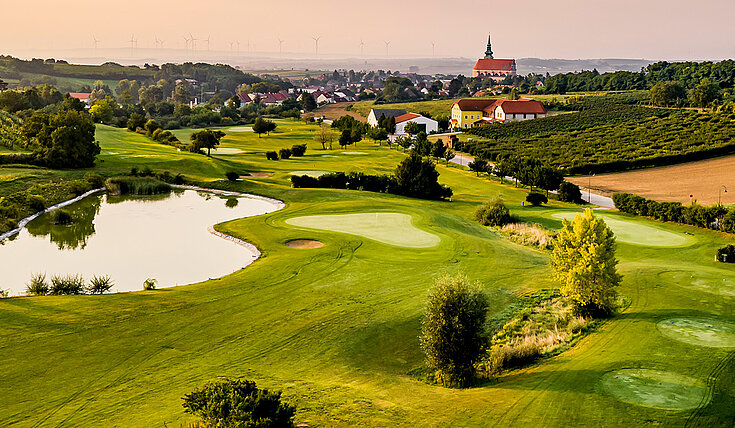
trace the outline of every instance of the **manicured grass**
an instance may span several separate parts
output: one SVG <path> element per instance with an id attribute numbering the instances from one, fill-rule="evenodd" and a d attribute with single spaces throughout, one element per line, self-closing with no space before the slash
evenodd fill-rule
<path id="1" fill-rule="evenodd" d="M 288 204 L 283 210 L 259 217 L 240 219 L 217 225 L 217 229 L 257 244 L 264 256 L 247 268 L 220 279 L 162 290 L 98 296 L 0 299 L 0 419 L 2 425 L 41 426 L 182 426 L 194 419 L 184 413 L 180 397 L 219 375 L 257 380 L 259 386 L 284 390 L 284 399 L 297 406 L 296 422 L 317 426 L 632 426 L 647 424 L 720 426 L 731 424 L 735 413 L 735 368 L 732 364 L 732 349 L 692 345 L 661 334 L 657 324 L 664 319 L 694 317 L 733 323 L 734 295 L 721 292 L 735 286 L 733 268 L 712 262 L 715 250 L 733 239 L 715 232 L 618 215 L 605 215 L 638 226 L 687 235 L 689 245 L 678 247 L 633 245 L 620 240 L 617 253 L 624 278 L 620 291 L 632 304 L 568 351 L 480 387 L 460 390 L 426 384 L 407 374 L 425 363 L 417 341 L 427 290 L 440 272 L 464 272 L 489 292 L 492 316 L 507 307 L 522 292 L 554 287 L 547 253 L 513 244 L 471 219 L 478 204 L 499 195 L 520 219 L 556 228 L 562 223 L 553 214 L 570 212 L 574 207 L 552 201 L 549 207 L 521 207 L 525 192 L 454 167 L 439 166 L 440 182 L 454 188 L 453 202 L 426 201 L 361 191 L 290 188 L 289 173 L 298 170 L 358 171 L 388 174 L 405 155 L 365 141 L 348 150 L 368 152 L 363 157 L 322 150 L 311 138 L 317 126 L 281 120 L 277 132 L 261 138 L 250 132 L 228 132 L 221 146 L 241 149 L 243 153 L 207 156 L 186 153 L 123 130 L 99 126 L 97 136 L 104 150 L 94 171 L 108 176 L 144 167 L 181 174 L 208 185 L 280 198 Z M 299 217 L 378 212 L 409 214 L 418 228 L 442 238 L 437 246 L 419 249 L 391 246 L 359 235 L 291 226 L 287 221 Z M 87 172 L 0 168 L 0 176 L 23 175 L 22 180 L 0 182 L 0 195 L 12 186 L 69 177 Z M 625 373 L 644 386 L 617 395 L 600 386 L 611 372 Z M 304 158 L 268 162 L 260 153 L 304 142 L 310 146 Z M 699 392 L 667 383 L 706 389 L 709 405 L 699 409 L 668 399 L 680 390 L 691 404 Z M 219 182 L 228 171 L 273 173 L 269 178 L 244 178 L 243 182 Z M 322 241 L 325 246 L 304 251 L 283 245 L 298 238 Z M 700 278 L 721 280 L 706 293 L 693 284 Z M 631 369 L 671 373 L 666 377 L 622 372 Z"/>
<path id="2" fill-rule="evenodd" d="M 659 331 L 666 336 L 692 345 L 709 347 L 728 348 L 735 348 L 735 324 L 724 322 L 719 320 L 702 318 L 671 318 L 660 321 L 657 325 Z"/>
<path id="3" fill-rule="evenodd" d="M 644 406 L 659 408 L 667 410 L 690 410 L 708 404 L 708 389 L 705 383 L 696 379 L 667 372 L 642 369 L 626 369 L 608 373 L 602 378 L 601 385 L 603 391 L 623 401 Z"/>
<path id="4" fill-rule="evenodd" d="M 314 229 L 320 229 L 356 235 L 394 246 L 413 248 L 424 248 L 433 247 L 439 244 L 440 238 L 436 235 L 423 231 L 415 226 L 410 215 L 398 213 L 371 212 L 369 213 L 358 213 L 335 215 L 307 216 L 288 219 L 286 223 L 295 226 Z"/>

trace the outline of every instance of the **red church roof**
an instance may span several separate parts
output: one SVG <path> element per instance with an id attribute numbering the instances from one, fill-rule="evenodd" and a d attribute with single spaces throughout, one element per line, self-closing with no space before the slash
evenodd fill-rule
<path id="1" fill-rule="evenodd" d="M 483 59 L 479 59 L 473 69 L 474 70 L 490 71 L 494 71 L 511 72 L 513 69 L 516 60 L 510 59 L 497 59 L 485 58 Z"/>

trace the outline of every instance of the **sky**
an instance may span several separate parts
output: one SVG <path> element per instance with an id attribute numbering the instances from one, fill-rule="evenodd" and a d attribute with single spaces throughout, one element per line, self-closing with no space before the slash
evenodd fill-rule
<path id="1" fill-rule="evenodd" d="M 0 54 L 30 56 L 36 51 L 94 48 L 94 36 L 102 49 L 130 47 L 129 41 L 134 35 L 140 48 L 156 48 L 155 38 L 164 40 L 163 47 L 185 49 L 184 37 L 191 33 L 197 40 L 196 49 L 208 49 L 204 39 L 210 38 L 209 49 L 230 51 L 239 40 L 241 51 L 278 52 L 280 38 L 284 53 L 315 53 L 314 37 L 320 37 L 318 54 L 360 57 L 360 42 L 364 42 L 364 55 L 368 57 L 431 57 L 433 41 L 435 56 L 476 58 L 483 55 L 488 32 L 492 34 L 495 58 L 622 58 L 679 60 L 698 59 L 719 60 L 735 57 L 735 26 L 731 22 L 735 14 L 735 1 L 731 0 L 553 0 L 520 2 L 477 0 L 451 1 L 425 0 L 421 2 L 385 0 L 358 1 L 316 0 L 255 1 L 251 0 L 77 0 L 73 2 L 54 0 L 3 0 L 0 6 Z"/>

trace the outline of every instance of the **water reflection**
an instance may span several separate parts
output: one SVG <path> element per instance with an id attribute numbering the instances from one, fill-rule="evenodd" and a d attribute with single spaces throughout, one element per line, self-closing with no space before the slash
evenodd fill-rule
<path id="1" fill-rule="evenodd" d="M 54 219 L 54 215 L 43 215 L 28 224 L 26 227 L 31 236 L 39 237 L 48 235 L 51 241 L 57 245 L 59 250 L 73 250 L 86 248 L 88 239 L 91 236 L 95 234 L 94 218 L 99 212 L 103 195 L 94 195 L 63 209 L 70 213 L 72 220 L 70 224 L 57 224 Z"/>

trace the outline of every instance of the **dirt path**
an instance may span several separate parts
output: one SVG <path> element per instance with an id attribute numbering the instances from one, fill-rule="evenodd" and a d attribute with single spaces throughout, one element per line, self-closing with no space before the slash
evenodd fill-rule
<path id="1" fill-rule="evenodd" d="M 692 198 L 703 204 L 712 204 L 717 203 L 720 197 L 723 204 L 735 204 L 735 155 L 717 158 L 683 164 L 618 173 L 602 174 L 593 177 L 579 176 L 566 179 L 586 189 L 589 184 L 593 192 L 609 196 L 617 192 L 629 192 L 659 201 L 676 201 L 686 204 L 690 203 Z"/>
<path id="2" fill-rule="evenodd" d="M 348 103 L 344 103 L 328 104 L 318 109 L 313 112 L 317 118 L 319 116 L 323 116 L 329 120 L 335 120 L 345 115 L 351 116 L 357 120 L 361 122 L 366 122 L 368 119 L 354 112 L 347 110 L 347 107 L 356 103 L 350 102 Z"/>

